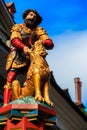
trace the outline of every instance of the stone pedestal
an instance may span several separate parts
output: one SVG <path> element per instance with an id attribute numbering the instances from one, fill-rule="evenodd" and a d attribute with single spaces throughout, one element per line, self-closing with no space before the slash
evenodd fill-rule
<path id="1" fill-rule="evenodd" d="M 53 130 L 53 128 L 56 124 L 56 113 L 54 109 L 50 107 L 45 106 L 40 104 L 8 104 L 10 105 L 0 108 L 0 125 L 3 126 L 3 130 L 51 130 L 51 129 Z"/>

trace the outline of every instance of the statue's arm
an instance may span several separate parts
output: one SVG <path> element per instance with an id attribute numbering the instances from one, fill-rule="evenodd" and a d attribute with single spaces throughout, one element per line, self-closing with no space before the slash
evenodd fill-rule
<path id="1" fill-rule="evenodd" d="M 22 24 L 16 24 L 12 27 L 11 32 L 11 38 L 10 36 L 11 45 L 17 49 L 22 50 L 23 50 L 25 54 L 28 52 L 28 48 L 22 41 L 21 31 L 22 31 L 24 25 Z"/>
<path id="2" fill-rule="evenodd" d="M 40 40 L 42 40 L 43 44 L 46 49 L 52 49 L 54 46 L 54 44 L 52 40 L 48 35 L 46 31 L 46 30 L 41 27 L 38 27 L 36 31 L 37 34 Z"/>

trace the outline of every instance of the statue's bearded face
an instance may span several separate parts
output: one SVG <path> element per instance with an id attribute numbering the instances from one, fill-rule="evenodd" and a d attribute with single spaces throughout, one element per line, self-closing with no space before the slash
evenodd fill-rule
<path id="1" fill-rule="evenodd" d="M 37 19 L 37 15 L 33 12 L 29 12 L 24 21 L 27 27 L 32 29 L 36 27 L 37 25 L 36 21 Z"/>

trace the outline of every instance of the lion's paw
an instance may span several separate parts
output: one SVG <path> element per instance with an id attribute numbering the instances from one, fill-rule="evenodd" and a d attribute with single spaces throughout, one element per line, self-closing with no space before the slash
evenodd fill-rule
<path id="1" fill-rule="evenodd" d="M 35 95 L 35 100 L 41 101 L 44 102 L 44 98 L 40 95 Z"/>
<path id="2" fill-rule="evenodd" d="M 45 99 L 45 102 L 52 107 L 54 106 L 53 102 L 50 101 L 50 99 Z"/>

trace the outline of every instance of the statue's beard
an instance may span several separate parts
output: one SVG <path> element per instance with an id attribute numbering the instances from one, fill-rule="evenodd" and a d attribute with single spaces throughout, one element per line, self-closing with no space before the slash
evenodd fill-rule
<path id="1" fill-rule="evenodd" d="M 36 27 L 37 25 L 35 21 L 32 20 L 34 19 L 25 19 L 24 22 L 28 28 L 32 29 Z"/>

